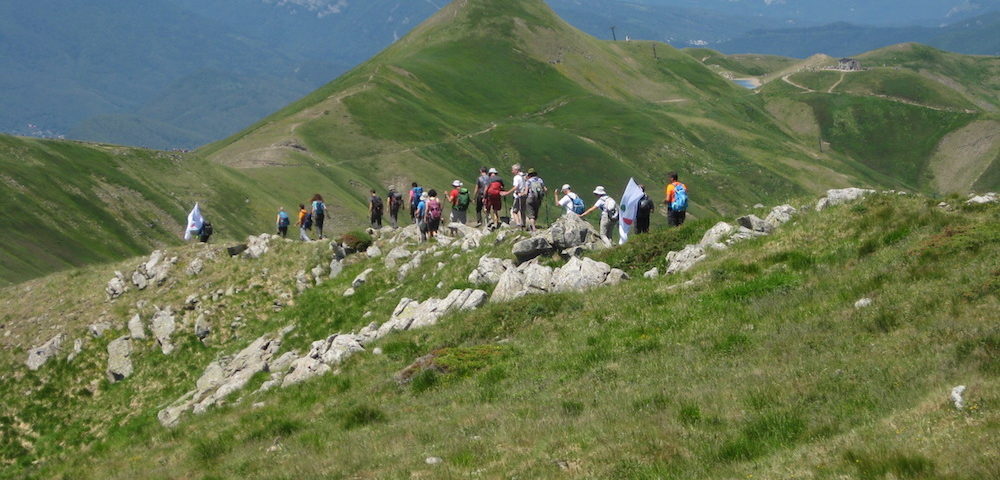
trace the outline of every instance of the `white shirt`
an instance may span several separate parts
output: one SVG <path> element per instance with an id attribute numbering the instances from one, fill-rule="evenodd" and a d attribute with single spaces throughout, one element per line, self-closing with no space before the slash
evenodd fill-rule
<path id="1" fill-rule="evenodd" d="M 567 213 L 575 213 L 573 210 L 573 203 L 574 199 L 579 197 L 575 193 L 571 192 L 565 195 L 559 200 L 558 205 L 564 207 Z"/>
<path id="2" fill-rule="evenodd" d="M 526 195 L 526 186 L 525 177 L 523 173 L 519 173 L 513 176 L 513 182 L 514 194 L 519 197 Z"/>
<path id="3" fill-rule="evenodd" d="M 614 199 L 607 195 L 604 195 L 598 199 L 594 206 L 602 211 L 603 214 L 607 214 L 608 210 L 612 210 L 616 209 L 617 205 Z"/>

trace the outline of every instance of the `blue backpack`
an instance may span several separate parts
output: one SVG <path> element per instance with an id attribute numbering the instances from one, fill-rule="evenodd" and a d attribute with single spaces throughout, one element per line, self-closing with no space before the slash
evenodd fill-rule
<path id="1" fill-rule="evenodd" d="M 573 212 L 577 214 L 582 214 L 586 208 L 584 203 L 582 199 L 578 196 L 574 197 L 576 198 L 572 198 L 573 206 Z"/>
<path id="2" fill-rule="evenodd" d="M 411 192 L 413 193 L 412 199 L 413 205 L 417 205 L 424 191 L 423 187 L 417 187 L 411 188 Z"/>
<path id="3" fill-rule="evenodd" d="M 288 227 L 290 222 L 289 215 L 285 212 L 283 211 L 279 213 L 279 227 Z"/>
<path id="4" fill-rule="evenodd" d="M 669 208 L 674 211 L 686 211 L 688 206 L 688 197 L 685 185 L 679 182 L 675 184 L 674 199 Z"/>

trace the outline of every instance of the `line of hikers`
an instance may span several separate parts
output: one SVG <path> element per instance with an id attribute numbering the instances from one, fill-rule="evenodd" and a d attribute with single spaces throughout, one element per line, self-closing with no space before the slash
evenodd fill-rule
<path id="1" fill-rule="evenodd" d="M 535 231 L 548 189 L 533 167 L 522 173 L 521 164 L 511 166 L 512 184 L 509 189 L 495 168 L 482 167 L 472 192 L 459 180 L 454 180 L 446 198 L 451 207 L 449 222 L 467 224 L 468 209 L 475 207 L 477 227 L 485 225 L 491 230 L 500 227 L 505 196 L 513 198 L 509 218 L 513 226 L 529 231 Z M 371 228 L 381 229 L 386 206 L 391 226 L 397 229 L 399 212 L 406 207 L 412 223 L 418 225 L 423 239 L 436 237 L 444 217 L 444 204 L 435 189 L 426 190 L 414 181 L 405 198 L 394 186 L 390 186 L 385 200 L 372 188 L 368 205 Z M 597 186 L 593 192 L 597 201 L 588 209 L 582 198 L 574 192 L 568 183 L 559 188 L 562 196 L 553 200 L 555 206 L 566 213 L 584 217 L 599 209 L 601 213 L 599 232 L 609 243 L 619 222 L 620 209 L 617 201 L 609 195 L 604 186 Z M 679 181 L 677 173 L 671 171 L 663 202 L 667 208 L 668 226 L 679 226 L 685 221 L 687 208 L 687 187 Z M 298 223 L 301 241 L 309 241 L 312 227 L 317 227 L 319 240 L 323 238 L 323 226 L 327 208 L 321 195 L 315 194 L 308 210 L 304 204 L 299 204 Z M 639 185 L 643 193 L 636 207 L 635 234 L 648 233 L 651 213 L 655 210 L 654 203 L 645 192 L 645 186 Z M 290 217 L 282 207 L 278 213 L 276 223 L 279 234 L 286 238 Z"/>

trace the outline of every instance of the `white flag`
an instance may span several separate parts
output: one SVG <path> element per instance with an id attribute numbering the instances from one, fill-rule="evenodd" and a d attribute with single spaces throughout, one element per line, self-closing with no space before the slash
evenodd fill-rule
<path id="1" fill-rule="evenodd" d="M 624 244 L 628 239 L 628 235 L 636 221 L 639 202 L 645 193 L 634 180 L 635 179 L 631 177 L 619 205 L 619 243 Z"/>
<path id="2" fill-rule="evenodd" d="M 184 240 L 189 240 L 201 230 L 204 221 L 198 204 L 196 204 L 188 216 L 187 225 L 184 236 Z"/>

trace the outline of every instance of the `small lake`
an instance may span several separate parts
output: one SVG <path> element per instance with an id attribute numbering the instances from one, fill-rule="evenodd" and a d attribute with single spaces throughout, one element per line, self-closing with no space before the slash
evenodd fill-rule
<path id="1" fill-rule="evenodd" d="M 755 80 L 748 79 L 735 79 L 734 82 L 743 87 L 749 89 L 755 89 L 757 84 L 753 81 Z"/>

